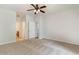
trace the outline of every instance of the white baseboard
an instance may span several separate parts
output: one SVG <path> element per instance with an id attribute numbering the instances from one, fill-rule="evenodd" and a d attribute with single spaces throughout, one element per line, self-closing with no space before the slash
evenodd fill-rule
<path id="1" fill-rule="evenodd" d="M 70 44 L 79 45 L 78 43 L 76 43 L 68 41 L 63 41 L 54 39 L 50 38 L 52 39 L 48 38 L 42 38 L 44 39 L 56 41 L 66 43 Z"/>
<path id="2" fill-rule="evenodd" d="M 8 41 L 6 42 L 0 42 L 0 45 L 8 44 L 9 43 L 13 43 L 17 41 Z"/>

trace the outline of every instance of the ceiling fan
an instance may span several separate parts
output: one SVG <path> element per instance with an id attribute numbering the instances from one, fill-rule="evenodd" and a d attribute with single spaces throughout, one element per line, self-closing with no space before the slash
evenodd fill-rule
<path id="1" fill-rule="evenodd" d="M 46 6 L 45 5 L 40 7 L 39 6 L 38 4 L 33 5 L 35 4 L 33 4 L 29 4 L 33 7 L 35 8 L 33 9 L 26 10 L 29 11 L 33 11 L 34 10 L 34 14 L 36 14 L 40 12 L 44 13 L 46 12 L 41 9 L 46 8 Z"/>

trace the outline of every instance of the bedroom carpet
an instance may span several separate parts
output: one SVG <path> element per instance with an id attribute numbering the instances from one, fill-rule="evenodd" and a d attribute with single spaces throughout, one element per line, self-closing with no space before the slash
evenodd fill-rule
<path id="1" fill-rule="evenodd" d="M 3 55 L 68 55 L 79 54 L 79 46 L 77 45 L 70 44 L 66 43 L 59 42 L 51 40 L 43 39 L 35 39 L 37 40 L 33 39 L 31 40 L 25 40 L 21 42 L 15 43 L 11 43 L 4 45 L 0 45 L 0 54 Z"/>

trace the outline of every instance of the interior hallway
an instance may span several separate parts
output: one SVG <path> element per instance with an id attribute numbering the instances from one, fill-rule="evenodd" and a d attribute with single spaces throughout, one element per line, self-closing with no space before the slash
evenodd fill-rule
<path id="1" fill-rule="evenodd" d="M 79 46 L 77 45 L 69 44 L 60 42 L 52 41 L 54 40 L 40 39 L 41 40 L 37 39 L 38 40 L 33 39 L 31 40 L 26 40 L 21 42 L 15 43 L 11 43 L 4 45 L 0 45 L 0 54 L 9 55 L 10 54 L 14 55 L 15 53 L 16 55 L 18 54 L 21 55 L 19 54 L 23 55 L 21 54 L 26 55 L 68 55 L 79 54 Z"/>

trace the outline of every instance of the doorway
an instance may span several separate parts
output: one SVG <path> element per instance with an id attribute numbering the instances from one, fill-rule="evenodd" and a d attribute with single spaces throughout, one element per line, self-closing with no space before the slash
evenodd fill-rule
<path id="1" fill-rule="evenodd" d="M 25 40 L 25 27 L 26 29 L 25 25 L 26 21 L 25 23 L 26 18 L 22 17 L 24 16 L 19 14 L 16 16 L 16 42 L 22 41 Z M 16 12 L 16 14 L 17 14 L 17 13 Z"/>
<path id="2" fill-rule="evenodd" d="M 21 41 L 25 39 L 25 22 L 23 22 L 17 21 L 16 24 L 16 41 L 18 41 L 16 42 Z"/>

